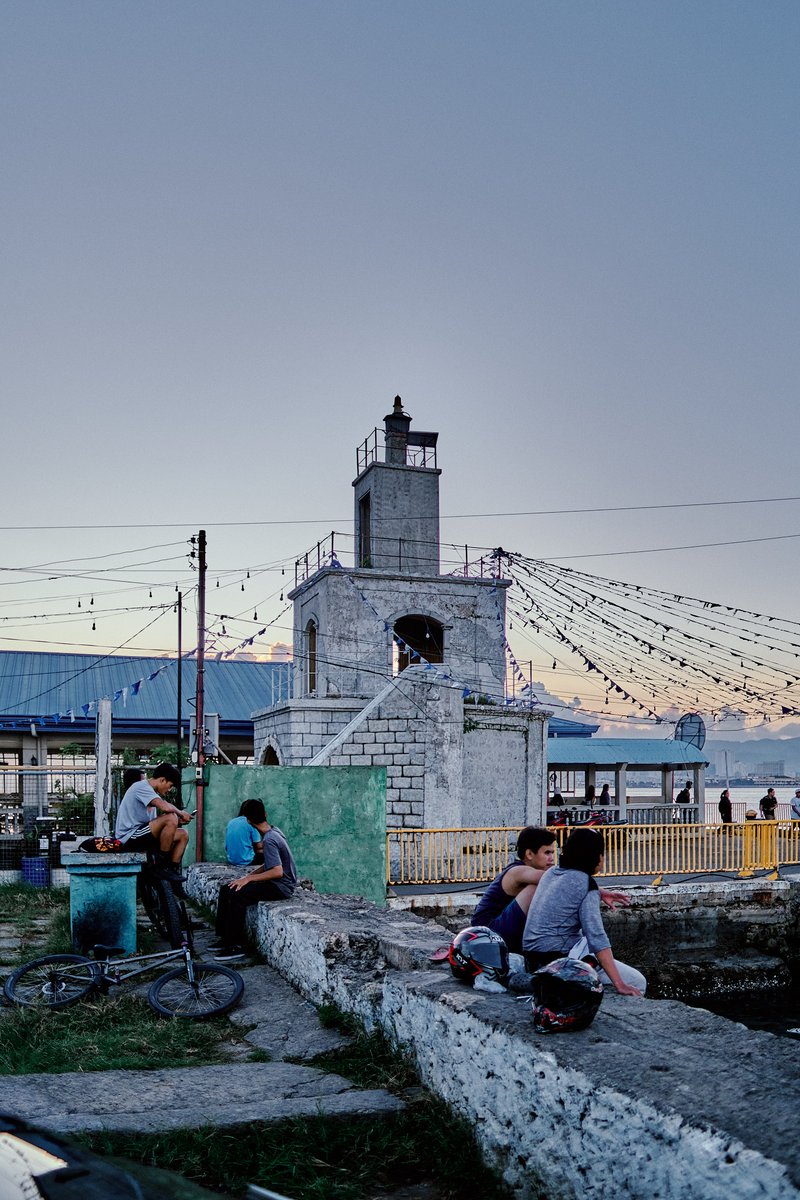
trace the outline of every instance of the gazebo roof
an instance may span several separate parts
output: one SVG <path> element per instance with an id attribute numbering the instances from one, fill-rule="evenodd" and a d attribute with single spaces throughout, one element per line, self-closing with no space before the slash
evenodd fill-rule
<path id="1" fill-rule="evenodd" d="M 621 739 L 584 738 L 566 739 L 559 738 L 547 741 L 548 767 L 574 768 L 624 765 L 641 768 L 685 768 L 709 765 L 703 752 L 690 743 L 672 740 L 627 738 Z"/>

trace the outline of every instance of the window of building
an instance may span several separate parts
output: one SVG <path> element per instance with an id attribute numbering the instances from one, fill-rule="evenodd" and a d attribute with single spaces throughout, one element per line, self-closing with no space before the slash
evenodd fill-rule
<path id="1" fill-rule="evenodd" d="M 444 629 L 441 623 L 433 618 L 418 614 L 402 617 L 395 623 L 394 630 L 397 639 L 401 639 L 402 645 L 395 639 L 394 660 L 394 674 L 398 674 L 411 664 L 419 663 L 421 659 L 431 663 L 442 663 L 444 658 Z"/>
<path id="2" fill-rule="evenodd" d="M 316 695 L 317 687 L 317 626 L 315 620 L 309 620 L 305 629 L 306 688 L 306 695 Z"/>
<path id="3" fill-rule="evenodd" d="M 359 500 L 358 509 L 359 524 L 358 533 L 358 567 L 372 567 L 371 536 L 371 500 L 370 493 L 366 492 Z"/>

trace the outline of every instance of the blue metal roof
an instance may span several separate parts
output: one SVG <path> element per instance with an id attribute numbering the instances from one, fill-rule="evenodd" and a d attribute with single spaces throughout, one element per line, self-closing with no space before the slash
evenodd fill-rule
<path id="1" fill-rule="evenodd" d="M 177 658 L 110 656 L 42 652 L 0 651 L 0 726 L 13 727 L 35 720 L 41 727 L 62 726 L 66 732 L 73 723 L 94 725 L 97 700 L 111 697 L 114 720 L 149 729 L 163 723 L 174 725 L 177 719 Z M 291 664 L 284 662 L 261 662 L 231 660 L 205 662 L 205 712 L 219 712 L 222 725 L 245 723 L 252 731 L 251 712 L 286 699 L 289 695 Z M 194 658 L 182 660 L 182 718 L 189 721 L 193 716 L 197 669 Z"/>
<path id="2" fill-rule="evenodd" d="M 687 742 L 663 739 L 564 739 L 559 738 L 547 742 L 548 766 L 580 767 L 591 766 L 612 766 L 618 764 L 627 764 L 633 767 L 653 767 L 668 766 L 687 767 L 697 765 L 708 765 L 703 752 Z"/>
<path id="3" fill-rule="evenodd" d="M 587 724 L 558 717 L 550 717 L 548 724 L 548 738 L 590 738 L 599 728 L 599 724 Z"/>

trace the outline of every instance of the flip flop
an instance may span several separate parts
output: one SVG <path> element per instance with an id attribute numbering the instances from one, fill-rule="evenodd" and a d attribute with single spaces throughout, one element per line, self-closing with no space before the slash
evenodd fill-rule
<path id="1" fill-rule="evenodd" d="M 434 951 L 429 955 L 429 961 L 434 962 L 442 962 L 447 960 L 449 955 L 450 945 L 441 946 Z"/>

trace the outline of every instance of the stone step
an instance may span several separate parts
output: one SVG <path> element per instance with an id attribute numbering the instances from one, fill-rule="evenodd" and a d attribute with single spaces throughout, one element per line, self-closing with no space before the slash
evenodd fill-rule
<path id="1" fill-rule="evenodd" d="M 238 1026 L 251 1027 L 245 1035 L 247 1042 L 266 1051 L 273 1060 L 306 1060 L 339 1049 L 351 1040 L 339 1031 L 321 1026 L 315 1006 L 301 997 L 295 989 L 270 968 L 262 965 L 242 968 L 236 965 L 245 982 L 245 990 L 242 1002 L 228 1015 L 231 1022 Z"/>
<path id="2" fill-rule="evenodd" d="M 380 1116 L 398 1112 L 404 1107 L 403 1100 L 381 1089 L 361 1090 L 344 1078 L 305 1066 L 281 1062 L 232 1064 L 140 1072 L 116 1071 L 53 1075 L 39 1074 L 0 1078 L 0 1110 L 59 1132 L 98 1131 L 159 1132 L 165 1129 L 239 1125 L 256 1121 L 274 1123 L 297 1117 L 370 1115 Z"/>

